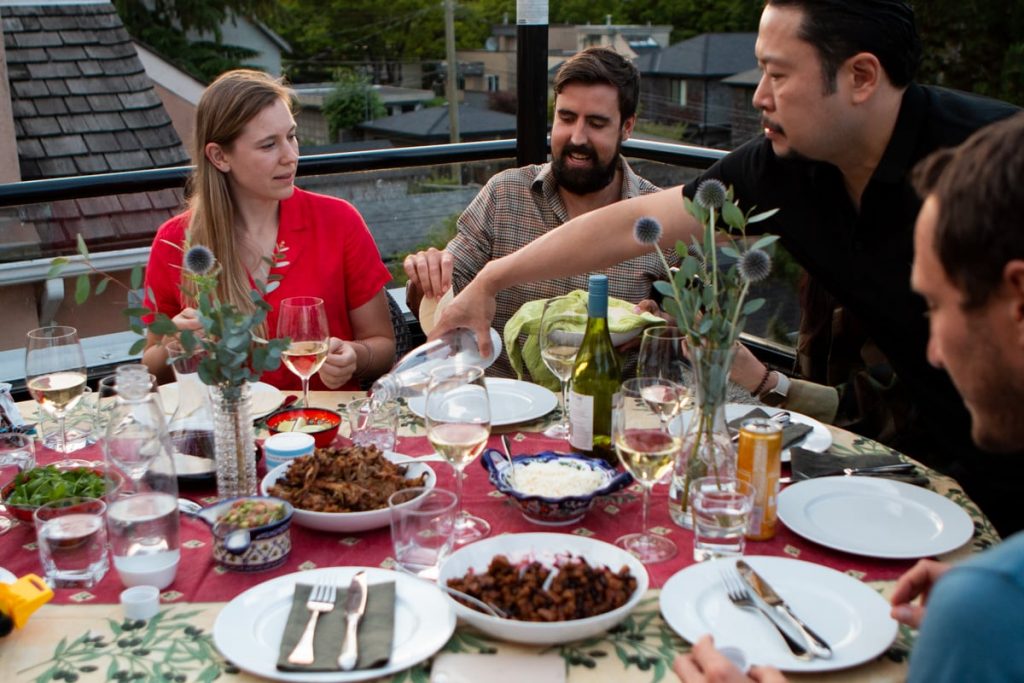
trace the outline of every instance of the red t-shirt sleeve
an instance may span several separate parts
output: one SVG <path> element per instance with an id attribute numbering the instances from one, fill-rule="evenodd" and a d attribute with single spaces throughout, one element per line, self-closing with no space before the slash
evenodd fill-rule
<path id="1" fill-rule="evenodd" d="M 178 314 L 183 308 L 180 286 L 181 274 L 182 253 L 179 247 L 183 244 L 187 217 L 183 214 L 166 221 L 158 230 L 153 242 L 144 280 L 145 292 L 144 306 L 155 312 L 160 312 L 172 317 Z M 152 316 L 147 316 L 146 324 L 152 321 Z"/>
<path id="2" fill-rule="evenodd" d="M 346 283 L 347 307 L 349 311 L 356 309 L 367 303 L 392 279 L 390 273 L 382 261 L 379 250 L 362 217 L 354 207 L 347 202 L 343 202 L 345 232 L 344 259 L 344 275 Z"/>

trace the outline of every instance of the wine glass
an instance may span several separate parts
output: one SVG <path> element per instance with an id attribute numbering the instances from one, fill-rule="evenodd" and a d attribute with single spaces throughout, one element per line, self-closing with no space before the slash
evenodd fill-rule
<path id="1" fill-rule="evenodd" d="M 676 327 L 672 326 L 661 326 L 644 329 L 637 361 L 637 378 L 645 377 L 667 379 L 685 388 L 689 383 L 692 375 L 690 362 L 685 352 L 686 335 Z M 694 405 L 689 391 L 684 389 L 680 410 L 688 410 Z"/>
<path id="2" fill-rule="evenodd" d="M 643 493 L 641 531 L 620 537 L 615 542 L 645 563 L 657 563 L 675 556 L 678 549 L 671 540 L 648 532 L 648 518 L 650 491 L 654 485 L 671 472 L 675 458 L 681 447 L 681 436 L 672 434 L 663 415 L 664 411 L 675 411 L 684 388 L 671 380 L 655 378 L 632 378 L 623 383 L 613 405 L 612 422 L 612 436 L 615 449 L 622 464 L 641 485 Z"/>
<path id="3" fill-rule="evenodd" d="M 544 364 L 560 381 L 562 398 L 562 418 L 559 423 L 548 428 L 544 433 L 548 438 L 568 439 L 570 434 L 567 392 L 577 353 L 582 342 L 582 329 L 586 322 L 586 316 L 582 314 L 571 305 L 576 300 L 569 297 L 554 297 L 545 303 L 538 331 L 539 346 Z"/>
<path id="4" fill-rule="evenodd" d="M 329 333 L 325 308 L 323 300 L 315 297 L 292 297 L 281 300 L 277 328 L 277 337 L 290 337 L 291 343 L 282 355 L 282 360 L 289 370 L 301 379 L 303 394 L 303 405 L 309 407 L 308 391 L 309 380 L 322 366 L 326 358 L 329 346 Z"/>
<path id="5" fill-rule="evenodd" d="M 0 486 L 5 486 L 12 481 L 17 474 L 32 469 L 35 465 L 33 441 L 30 437 L 21 433 L 12 432 L 0 434 L 0 476 Z M 0 536 L 13 528 L 13 520 L 4 509 L 0 514 Z M 14 470 L 10 474 L 8 470 Z"/>
<path id="6" fill-rule="evenodd" d="M 426 396 L 425 419 L 428 439 L 436 451 L 454 468 L 456 481 L 457 513 L 455 528 L 456 544 L 470 543 L 490 534 L 490 525 L 484 520 L 463 511 L 463 481 L 465 468 L 483 452 L 490 432 L 490 415 L 489 402 L 483 371 L 480 367 L 458 363 L 447 363 L 434 369 L 431 374 Z"/>
<path id="7" fill-rule="evenodd" d="M 58 451 L 66 455 L 68 451 L 65 420 L 67 412 L 74 408 L 81 398 L 86 385 L 87 373 L 83 350 L 75 328 L 68 326 L 51 326 L 34 329 L 27 333 L 26 360 L 25 359 L 27 388 L 33 399 L 48 413 L 56 417 L 58 423 L 59 441 L 55 446 Z"/>

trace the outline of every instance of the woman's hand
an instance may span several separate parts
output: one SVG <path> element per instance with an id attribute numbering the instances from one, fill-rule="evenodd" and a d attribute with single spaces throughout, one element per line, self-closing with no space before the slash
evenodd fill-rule
<path id="1" fill-rule="evenodd" d="M 683 683 L 746 683 L 753 681 L 764 683 L 785 683 L 786 679 L 778 670 L 768 667 L 753 666 L 745 675 L 715 648 L 711 635 L 704 635 L 695 644 L 689 654 L 676 656 L 672 669 Z"/>
<path id="2" fill-rule="evenodd" d="M 198 317 L 198 313 L 194 308 L 188 307 L 172 318 L 172 321 L 179 330 L 189 330 L 196 331 L 201 329 L 201 324 Z"/>
<path id="3" fill-rule="evenodd" d="M 351 344 L 335 337 L 331 337 L 329 341 L 328 355 L 318 374 L 325 386 L 329 389 L 337 389 L 350 381 L 356 371 L 357 357 L 355 350 Z"/>
<path id="4" fill-rule="evenodd" d="M 899 578 L 891 598 L 892 607 L 891 616 L 898 621 L 913 628 L 918 628 L 926 613 L 926 605 L 929 594 L 934 585 L 942 575 L 950 569 L 951 565 L 926 559 L 919 561 Z M 919 595 L 921 599 L 919 606 L 911 603 Z"/>

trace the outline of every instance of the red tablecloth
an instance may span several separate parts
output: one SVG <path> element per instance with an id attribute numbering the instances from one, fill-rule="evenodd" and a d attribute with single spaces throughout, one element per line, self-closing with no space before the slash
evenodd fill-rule
<path id="1" fill-rule="evenodd" d="M 291 525 L 293 549 L 287 562 L 276 570 L 250 574 L 223 571 L 212 560 L 210 531 L 205 523 L 182 516 L 182 560 L 174 583 L 165 592 L 164 601 L 213 602 L 227 601 L 248 588 L 280 575 L 323 566 L 380 566 L 392 557 L 388 527 L 358 534 L 330 534 Z M 582 534 L 610 542 L 626 533 L 637 531 L 640 523 L 641 494 L 635 487 L 596 502 L 591 512 L 578 524 L 561 527 L 541 526 L 525 521 L 512 501 L 494 491 L 482 466 L 476 462 L 468 468 L 463 501 L 467 510 L 490 521 L 493 534 L 548 531 Z M 855 574 L 866 581 L 893 580 L 911 566 L 912 562 L 875 560 L 833 551 L 798 537 L 780 524 L 774 540 L 748 543 L 747 554 L 795 557 Z M 661 587 L 672 574 L 692 563 L 692 533 L 675 525 L 667 514 L 667 486 L 658 486 L 652 496 L 650 522 L 652 527 L 675 542 L 680 553 L 670 561 L 648 566 L 652 588 Z M 22 523 L 0 538 L 0 565 L 18 575 L 41 572 L 33 528 Z M 87 602 L 116 603 L 123 587 L 113 567 L 96 588 L 57 590 L 54 600 L 59 603 Z M 536 452 L 547 449 L 564 451 L 565 441 L 553 441 L 535 433 L 525 433 L 513 450 L 517 452 Z M 400 437 L 396 451 L 415 456 L 433 452 L 425 437 Z M 430 463 L 438 476 L 438 486 L 449 488 L 455 486 L 451 468 L 442 463 Z M 203 502 L 213 502 L 213 488 L 204 490 L 182 490 L 182 495 Z M 75 454 L 75 458 L 101 459 L 101 452 L 95 446 Z M 38 458 L 42 464 L 54 460 L 58 454 L 40 451 Z M 497 435 L 493 437 L 490 446 L 500 448 Z"/>

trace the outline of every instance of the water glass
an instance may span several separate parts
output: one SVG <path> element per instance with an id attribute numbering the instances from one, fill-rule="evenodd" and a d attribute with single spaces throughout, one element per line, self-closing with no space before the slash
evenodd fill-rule
<path id="1" fill-rule="evenodd" d="M 19 473 L 32 469 L 35 465 L 34 447 L 32 439 L 24 434 L 11 432 L 0 434 L 0 487 L 7 486 Z M 13 526 L 13 519 L 5 513 L 0 513 L 0 534 L 7 533 Z"/>
<path id="2" fill-rule="evenodd" d="M 694 560 L 698 562 L 721 557 L 737 557 L 742 555 L 745 547 L 745 535 L 753 504 L 754 488 L 749 482 L 741 479 L 709 476 L 696 479 L 690 483 L 689 498 L 693 521 L 694 543 Z"/>
<path id="3" fill-rule="evenodd" d="M 364 447 L 375 446 L 382 451 L 393 451 L 395 447 L 399 416 L 399 406 L 396 401 L 390 400 L 374 405 L 371 398 L 360 398 L 352 401 L 346 406 L 350 425 L 350 437 L 354 445 Z"/>
<path id="4" fill-rule="evenodd" d="M 109 568 L 107 553 L 107 535 L 104 517 L 107 507 L 102 500 L 93 498 L 66 498 L 39 506 L 34 514 L 38 548 L 45 579 L 50 586 L 56 588 L 88 588 L 98 584 Z"/>
<path id="5" fill-rule="evenodd" d="M 395 492 L 390 496 L 388 502 L 391 518 L 391 535 L 395 559 L 398 567 L 408 572 L 430 580 L 436 580 L 440 565 L 451 551 L 455 542 L 455 523 L 458 500 L 453 492 L 441 489 L 421 487 L 412 487 Z"/>
<path id="6" fill-rule="evenodd" d="M 129 495 L 123 495 L 110 504 L 107 515 L 107 522 L 114 565 L 124 586 L 150 585 L 162 590 L 173 582 L 180 559 L 180 529 L 176 496 L 160 491 L 145 491 Z"/>

